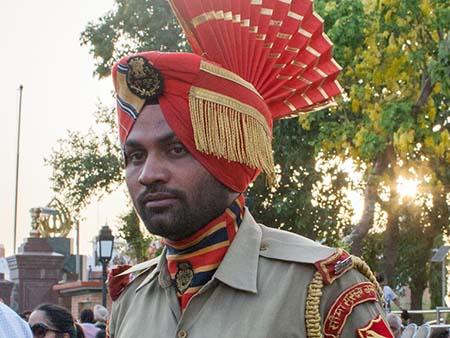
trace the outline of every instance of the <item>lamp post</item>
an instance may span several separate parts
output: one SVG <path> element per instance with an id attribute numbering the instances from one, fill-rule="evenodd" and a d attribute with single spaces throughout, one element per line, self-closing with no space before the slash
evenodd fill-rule
<path id="1" fill-rule="evenodd" d="M 107 266 L 112 256 L 113 247 L 114 241 L 114 236 L 113 236 L 110 228 L 106 225 L 101 228 L 101 229 L 97 238 L 97 248 L 96 246 L 97 256 L 98 260 L 101 262 L 103 270 L 102 277 L 102 305 L 106 307 L 106 286 L 107 270 Z"/>

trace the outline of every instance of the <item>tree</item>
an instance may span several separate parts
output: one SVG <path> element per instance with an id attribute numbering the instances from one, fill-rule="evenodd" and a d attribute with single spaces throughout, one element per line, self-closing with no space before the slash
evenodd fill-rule
<path id="1" fill-rule="evenodd" d="M 52 154 L 45 160 L 47 165 L 51 166 L 53 170 L 51 178 L 53 189 L 62 195 L 66 205 L 72 210 L 81 210 L 96 196 L 101 197 L 104 193 L 109 193 L 116 189 L 123 181 L 121 153 L 120 147 L 118 143 L 113 110 L 99 105 L 96 117 L 96 123 L 102 131 L 98 133 L 90 129 L 86 134 L 71 131 L 66 139 L 58 140 L 58 149 L 53 149 Z"/>
<path id="2" fill-rule="evenodd" d="M 267 187 L 264 177 L 259 177 L 248 191 L 249 207 L 257 219 L 263 223 L 278 228 L 297 233 L 312 239 L 320 241 L 333 246 L 340 244 L 340 240 L 348 230 L 353 212 L 350 202 L 345 195 L 346 192 L 355 188 L 355 184 L 341 168 L 341 161 L 318 157 L 314 148 L 311 144 L 317 134 L 317 130 L 307 131 L 302 128 L 296 119 L 278 121 L 274 129 L 274 151 L 278 172 L 278 187 Z"/>
<path id="3" fill-rule="evenodd" d="M 450 62 L 448 24 L 450 20 L 450 10 L 444 1 L 418 1 L 387 0 L 383 1 L 365 1 L 365 11 L 362 16 L 371 19 L 362 21 L 359 31 L 365 33 L 355 49 L 353 43 L 339 42 L 343 35 L 340 28 L 342 1 L 320 2 L 326 23 L 333 25 L 328 30 L 331 39 L 336 42 L 336 53 L 338 61 L 345 67 L 341 81 L 347 93 L 337 109 L 335 119 L 317 121 L 317 114 L 306 117 L 309 125 L 319 129 L 318 145 L 323 151 L 352 156 L 354 160 L 367 164 L 364 214 L 350 236 L 353 253 L 360 254 L 364 239 L 376 221 L 376 209 L 380 207 L 387 217 L 383 239 L 383 269 L 390 283 L 399 278 L 398 264 L 399 248 L 409 248 L 409 264 L 416 269 L 409 271 L 410 285 L 414 290 L 412 304 L 419 308 L 426 283 L 424 279 L 428 260 L 435 237 L 448 229 L 449 223 L 448 209 L 450 148 L 448 127 L 449 105 L 449 71 Z M 412 203 L 401 203 L 401 195 L 397 187 L 399 177 L 420 180 L 420 187 L 431 202 L 432 208 Z M 420 248 L 412 255 L 413 247 Z"/>
<path id="4" fill-rule="evenodd" d="M 107 13 L 96 21 L 89 23 L 81 35 L 81 43 L 90 46 L 90 53 L 94 56 L 96 63 L 95 75 L 102 77 L 109 76 L 113 63 L 121 57 L 133 52 L 150 50 L 169 51 L 187 51 L 188 46 L 181 33 L 181 29 L 172 13 L 167 0 L 115 0 L 116 8 Z"/>

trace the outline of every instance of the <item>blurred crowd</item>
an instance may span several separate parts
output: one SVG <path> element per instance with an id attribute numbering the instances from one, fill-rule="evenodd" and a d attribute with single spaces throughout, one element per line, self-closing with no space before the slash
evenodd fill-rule
<path id="1" fill-rule="evenodd" d="M 411 322 L 409 313 L 405 310 L 403 310 L 400 316 L 396 314 L 390 313 L 387 314 L 387 320 L 393 334 L 395 338 L 448 338 L 450 337 L 448 325 L 436 325 L 424 324 L 420 326 L 416 324 Z"/>
<path id="2" fill-rule="evenodd" d="M 74 318 L 70 312 L 65 308 L 54 304 L 41 304 L 31 311 L 25 311 L 19 315 L 17 314 L 5 304 L 0 301 L 0 338 L 13 338 L 17 337 L 26 338 L 106 338 L 106 329 L 109 313 L 107 309 L 101 305 L 96 305 L 92 308 L 86 308 L 81 311 L 78 318 Z"/>

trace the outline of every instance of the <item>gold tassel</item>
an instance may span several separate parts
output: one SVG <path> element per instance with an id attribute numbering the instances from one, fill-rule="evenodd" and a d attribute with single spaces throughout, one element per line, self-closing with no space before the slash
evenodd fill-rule
<path id="1" fill-rule="evenodd" d="M 258 168 L 266 173 L 269 184 L 273 185 L 275 181 L 275 173 L 271 142 L 271 132 L 264 117 L 255 108 L 230 97 L 198 87 L 192 87 L 189 96 L 189 103 L 196 147 L 199 151 L 232 161 L 238 162 L 253 168 Z"/>

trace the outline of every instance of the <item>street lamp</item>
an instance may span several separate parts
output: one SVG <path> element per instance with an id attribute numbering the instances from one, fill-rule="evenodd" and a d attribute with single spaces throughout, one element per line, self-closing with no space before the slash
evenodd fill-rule
<path id="1" fill-rule="evenodd" d="M 107 270 L 107 266 L 112 256 L 113 247 L 114 241 L 114 236 L 113 236 L 110 228 L 106 225 L 101 228 L 101 229 L 97 238 L 97 248 L 96 246 L 97 256 L 98 260 L 101 262 L 103 270 L 102 279 L 102 305 L 106 307 L 106 286 Z"/>

